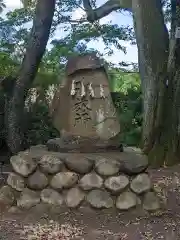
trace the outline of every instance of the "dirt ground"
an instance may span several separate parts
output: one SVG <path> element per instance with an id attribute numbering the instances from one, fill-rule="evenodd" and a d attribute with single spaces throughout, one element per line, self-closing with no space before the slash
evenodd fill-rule
<path id="1" fill-rule="evenodd" d="M 155 189 L 167 205 L 167 209 L 159 212 L 148 215 L 138 210 L 133 210 L 128 213 L 121 213 L 110 210 L 99 211 L 86 208 L 82 208 L 77 211 L 69 211 L 66 209 L 57 209 L 59 208 L 50 209 L 45 205 L 40 205 L 32 209 L 28 212 L 21 212 L 14 214 L 5 212 L 1 212 L 0 223 L 0 240 L 18 240 L 22 239 L 33 240 L 49 240 L 53 239 L 68 240 L 70 239 L 93 240 L 97 239 L 102 240 L 156 240 L 160 239 L 173 240 L 180 240 L 180 165 L 169 168 L 165 168 L 157 170 L 149 170 L 151 178 L 155 185 Z"/>

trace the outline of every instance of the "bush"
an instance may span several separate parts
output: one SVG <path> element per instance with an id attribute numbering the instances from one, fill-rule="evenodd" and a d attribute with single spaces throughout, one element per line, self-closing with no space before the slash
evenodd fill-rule
<path id="1" fill-rule="evenodd" d="M 26 134 L 28 142 L 29 145 L 44 144 L 51 138 L 54 138 L 59 136 L 59 134 L 57 130 L 53 127 L 52 121 L 50 115 L 49 117 L 48 106 L 43 102 L 36 102 L 31 108 L 31 110 L 27 112 L 28 124 L 28 126 Z"/>
<path id="2" fill-rule="evenodd" d="M 141 141 L 142 123 L 142 100 L 140 90 L 138 91 L 129 89 L 126 94 L 119 92 L 112 93 L 112 98 L 116 108 L 119 116 L 119 120 L 121 125 L 121 129 L 120 140 L 124 145 L 133 146 L 139 146 Z"/>

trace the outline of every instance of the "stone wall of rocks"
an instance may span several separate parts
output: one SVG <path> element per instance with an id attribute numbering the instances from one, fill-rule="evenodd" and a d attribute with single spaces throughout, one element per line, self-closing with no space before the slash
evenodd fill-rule
<path id="1" fill-rule="evenodd" d="M 11 158 L 11 163 L 14 171 L 8 175 L 7 184 L 0 189 L 0 201 L 9 205 L 18 207 L 24 209 L 28 209 L 42 202 L 51 205 L 66 206 L 70 208 L 76 208 L 82 205 L 87 205 L 97 209 L 108 208 L 116 208 L 120 210 L 127 210 L 141 205 L 146 211 L 156 210 L 160 208 L 160 203 L 158 198 L 153 190 L 153 186 L 146 170 L 148 165 L 147 160 L 143 155 L 127 151 L 121 153 L 105 154 L 74 154 L 72 153 L 66 154 L 48 151 L 45 146 L 36 146 Z"/>

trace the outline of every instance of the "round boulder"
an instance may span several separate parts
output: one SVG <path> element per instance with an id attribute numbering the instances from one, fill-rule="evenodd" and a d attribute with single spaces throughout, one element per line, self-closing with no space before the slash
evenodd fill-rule
<path id="1" fill-rule="evenodd" d="M 57 174 L 52 178 L 51 183 L 51 187 L 55 189 L 62 190 L 60 189 L 65 189 L 73 187 L 78 181 L 78 174 L 77 174 L 73 172 L 62 172 Z"/>
<path id="2" fill-rule="evenodd" d="M 79 182 L 79 186 L 84 190 L 91 190 L 97 188 L 101 188 L 103 184 L 103 180 L 100 176 L 95 173 L 91 173 L 87 174 L 81 178 L 81 180 Z"/>
<path id="3" fill-rule="evenodd" d="M 97 190 L 97 189 L 95 190 L 91 190 L 93 191 L 89 192 L 86 199 L 87 201 L 92 207 L 100 209 L 105 208 L 107 209 L 113 207 L 114 204 L 112 199 L 109 193 L 105 191 L 101 190 Z"/>
<path id="4" fill-rule="evenodd" d="M 32 173 L 36 168 L 37 166 L 37 162 L 27 154 L 26 156 L 26 154 L 22 154 L 20 157 L 20 155 L 12 156 L 10 160 L 12 166 L 15 172 L 25 177 L 26 177 Z"/>
<path id="5" fill-rule="evenodd" d="M 8 176 L 7 180 L 7 184 L 13 188 L 14 189 L 18 191 L 22 191 L 24 189 L 25 185 L 25 183 L 24 178 L 19 175 L 15 173 L 10 173 Z"/>
<path id="6" fill-rule="evenodd" d="M 121 210 L 127 210 L 136 206 L 138 202 L 137 196 L 134 193 L 130 192 L 125 192 L 121 193 L 118 197 L 116 201 L 116 207 Z"/>
<path id="7" fill-rule="evenodd" d="M 85 156 L 83 156 L 85 157 L 72 155 L 70 156 L 65 159 L 65 163 L 68 169 L 75 172 L 82 174 L 84 174 L 89 173 L 92 169 L 93 165 L 93 161 L 88 160 Z"/>
<path id="8" fill-rule="evenodd" d="M 34 190 L 41 190 L 45 188 L 48 184 L 48 180 L 46 176 L 44 176 L 46 175 L 40 172 L 41 171 L 36 171 L 33 175 L 29 176 L 27 182 L 28 187 Z"/>
<path id="9" fill-rule="evenodd" d="M 116 175 L 119 171 L 120 167 L 120 163 L 117 161 L 113 159 L 114 160 L 110 159 L 107 159 L 102 157 L 101 159 L 97 160 L 95 165 L 95 169 L 97 173 L 103 176 L 109 176 Z"/>
<path id="10" fill-rule="evenodd" d="M 130 187 L 132 191 L 138 194 L 141 194 L 150 190 L 151 188 L 151 181 L 148 175 L 149 174 L 142 173 L 144 174 L 140 174 L 135 177 L 132 181 Z"/>
<path id="11" fill-rule="evenodd" d="M 71 189 L 67 192 L 67 193 L 65 201 L 66 201 L 67 206 L 71 208 L 75 208 L 79 206 L 84 199 L 85 198 L 85 194 L 78 188 L 73 188 Z"/>
<path id="12" fill-rule="evenodd" d="M 143 208 L 148 211 L 155 211 L 161 208 L 159 199 L 154 192 L 147 192 L 149 193 L 145 193 L 143 201 Z"/>
<path id="13" fill-rule="evenodd" d="M 114 194 L 122 192 L 129 184 L 129 178 L 124 175 L 119 175 L 121 176 L 114 177 L 110 177 L 107 179 L 105 181 L 104 185 L 106 189 L 110 191 Z"/>
<path id="14" fill-rule="evenodd" d="M 119 156 L 119 160 L 121 164 L 121 168 L 120 170 L 129 175 L 132 175 L 144 172 L 147 169 L 148 165 L 148 161 L 147 156 L 144 155 L 135 151 L 128 151 L 125 149 Z"/>
<path id="15" fill-rule="evenodd" d="M 44 173 L 53 174 L 57 173 L 62 170 L 63 166 L 63 162 L 60 160 L 63 160 L 55 156 L 51 155 L 45 155 L 40 159 L 39 164 L 40 168 Z"/>
<path id="16" fill-rule="evenodd" d="M 0 190 L 0 203 L 6 204 L 8 205 L 12 205 L 14 202 L 15 201 L 15 197 L 12 190 L 10 186 L 3 186 Z"/>
<path id="17" fill-rule="evenodd" d="M 36 192 L 26 188 L 26 190 L 25 188 L 21 194 L 20 198 L 17 201 L 17 206 L 20 208 L 25 209 L 29 209 L 34 206 L 38 204 L 39 202 L 40 204 L 40 198 L 39 193 Z"/>
<path id="18" fill-rule="evenodd" d="M 61 206 L 63 203 L 63 199 L 62 195 L 54 190 L 52 189 L 48 188 L 43 190 L 42 190 L 40 195 L 42 202 L 47 204 Z"/>

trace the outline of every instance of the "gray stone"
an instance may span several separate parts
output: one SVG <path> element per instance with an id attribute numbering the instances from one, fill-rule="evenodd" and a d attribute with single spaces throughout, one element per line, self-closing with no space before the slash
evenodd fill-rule
<path id="1" fill-rule="evenodd" d="M 101 190 L 92 190 L 92 191 L 88 193 L 87 197 L 87 201 L 92 207 L 100 209 L 103 208 L 109 208 L 113 207 L 114 204 L 112 199 L 109 193 L 105 191 Z"/>
<path id="2" fill-rule="evenodd" d="M 109 159 L 102 157 L 101 159 L 97 160 L 96 164 L 95 165 L 95 169 L 97 173 L 103 176 L 110 176 L 115 175 L 119 172 L 120 166 L 119 162 L 113 159 Z"/>
<path id="3" fill-rule="evenodd" d="M 85 156 L 72 155 L 70 156 L 65 159 L 65 163 L 68 169 L 70 169 L 70 170 L 78 173 L 83 174 L 87 173 L 91 171 L 93 166 L 93 162 L 87 159 Z"/>
<path id="4" fill-rule="evenodd" d="M 29 209 L 34 206 L 38 204 L 39 202 L 40 204 L 40 197 L 39 193 L 36 192 L 26 188 L 27 189 L 24 189 L 20 196 L 20 197 L 17 201 L 17 206 L 20 208 L 25 209 Z"/>
<path id="5" fill-rule="evenodd" d="M 51 183 L 51 187 L 55 189 L 62 190 L 60 189 L 65 189 L 73 187 L 78 181 L 78 174 L 77 174 L 73 172 L 62 172 L 57 174 L 52 178 Z"/>
<path id="6" fill-rule="evenodd" d="M 7 180 L 7 184 L 13 188 L 14 189 L 18 191 L 22 191 L 23 190 L 25 186 L 25 182 L 24 178 L 19 175 L 15 173 L 10 173 L 8 176 Z"/>
<path id="7" fill-rule="evenodd" d="M 26 177 L 32 173 L 36 168 L 37 166 L 37 162 L 33 159 L 27 154 L 28 155 L 24 154 L 22 154 L 20 155 L 12 156 L 10 160 L 10 161 L 15 172 L 25 177 Z"/>
<path id="8" fill-rule="evenodd" d="M 121 165 L 120 169 L 121 171 L 130 175 L 137 174 L 143 172 L 147 169 L 148 165 L 148 161 L 147 156 L 139 153 L 135 151 L 133 152 L 126 149 L 123 150 L 125 151 L 121 153 L 116 157 L 118 158 Z"/>
<path id="9" fill-rule="evenodd" d="M 54 151 L 64 153 L 95 153 L 99 152 L 100 153 L 109 151 L 114 150 L 121 151 L 122 147 L 120 147 L 119 142 L 117 139 L 109 140 L 102 139 L 97 136 L 85 136 L 73 135 L 68 133 L 68 136 L 61 136 L 61 138 L 51 139 L 47 142 L 47 146 L 49 150 L 50 151 Z M 106 123 L 108 125 L 112 123 L 112 121 L 107 120 Z M 82 124 L 81 127 L 82 129 Z"/>
<path id="10" fill-rule="evenodd" d="M 110 191 L 115 194 L 118 193 L 122 192 L 129 184 L 129 180 L 127 176 L 123 175 L 119 175 L 121 176 L 114 177 L 110 177 L 107 179 L 106 179 L 104 184 L 106 189 Z"/>
<path id="11" fill-rule="evenodd" d="M 161 208 L 160 201 L 159 199 L 154 192 L 147 192 L 149 193 L 145 193 L 143 201 L 143 208 L 148 211 L 155 211 Z"/>
<path id="12" fill-rule="evenodd" d="M 23 158 L 28 158 L 26 157 L 31 158 L 34 160 L 34 161 L 38 163 L 42 156 L 43 156 L 48 153 L 46 152 L 48 151 L 40 150 L 29 150 L 31 149 L 24 151 L 23 152 L 19 152 L 18 155 L 19 156 Z"/>
<path id="13" fill-rule="evenodd" d="M 51 174 L 54 174 L 62 170 L 63 167 L 63 163 L 60 158 L 52 155 L 45 155 L 40 159 L 39 164 L 40 168 L 43 172 Z"/>
<path id="14" fill-rule="evenodd" d="M 130 192 L 124 192 L 120 194 L 117 198 L 116 203 L 116 207 L 121 210 L 127 210 L 134 207 L 138 204 L 138 200 L 136 195 L 134 193 Z"/>
<path id="15" fill-rule="evenodd" d="M 63 203 L 63 198 L 61 194 L 52 189 L 48 188 L 43 190 L 42 190 L 40 195 L 41 197 L 42 202 L 47 204 L 61 206 Z"/>
<path id="16" fill-rule="evenodd" d="M 131 183 L 130 187 L 132 191 L 138 194 L 141 194 L 146 192 L 150 190 L 151 188 L 151 181 L 148 175 L 149 174 L 142 173 L 144 174 L 140 174 L 133 179 Z"/>
<path id="17" fill-rule="evenodd" d="M 4 204 L 11 205 L 13 204 L 15 200 L 15 196 L 14 195 L 11 187 L 7 186 L 3 186 L 0 190 L 0 203 Z"/>
<path id="18" fill-rule="evenodd" d="M 18 214 L 22 213 L 21 209 L 17 208 L 19 207 L 13 206 L 10 208 L 9 208 L 8 212 L 12 214 Z"/>
<path id="19" fill-rule="evenodd" d="M 28 187 L 34 190 L 41 190 L 45 188 L 48 184 L 48 180 L 45 174 L 40 172 L 38 169 L 33 175 L 29 176 L 27 181 Z"/>
<path id="20" fill-rule="evenodd" d="M 39 145 L 35 145 L 30 147 L 30 151 L 48 151 L 47 147 L 45 146 L 47 145 L 37 144 Z"/>
<path id="21" fill-rule="evenodd" d="M 81 180 L 79 182 L 79 186 L 84 190 L 91 190 L 97 188 L 101 188 L 103 184 L 103 180 L 100 176 L 95 173 L 91 173 L 87 174 L 81 178 Z"/>
<path id="22" fill-rule="evenodd" d="M 60 138 L 55 138 L 53 139 L 49 139 L 46 144 L 47 147 L 49 151 L 57 151 L 57 153 L 60 149 L 59 150 L 59 145 L 63 143 L 62 142 Z"/>
<path id="23" fill-rule="evenodd" d="M 142 154 L 142 150 L 140 148 L 134 147 L 130 146 L 132 147 L 124 147 L 124 149 L 127 153 L 128 152 L 135 154 L 133 153 L 137 154 L 135 153 Z"/>
<path id="24" fill-rule="evenodd" d="M 71 208 L 75 208 L 79 206 L 84 199 L 85 198 L 85 194 L 78 188 L 74 188 L 70 189 L 67 193 L 66 198 L 65 202 L 66 201 L 67 206 Z"/>

